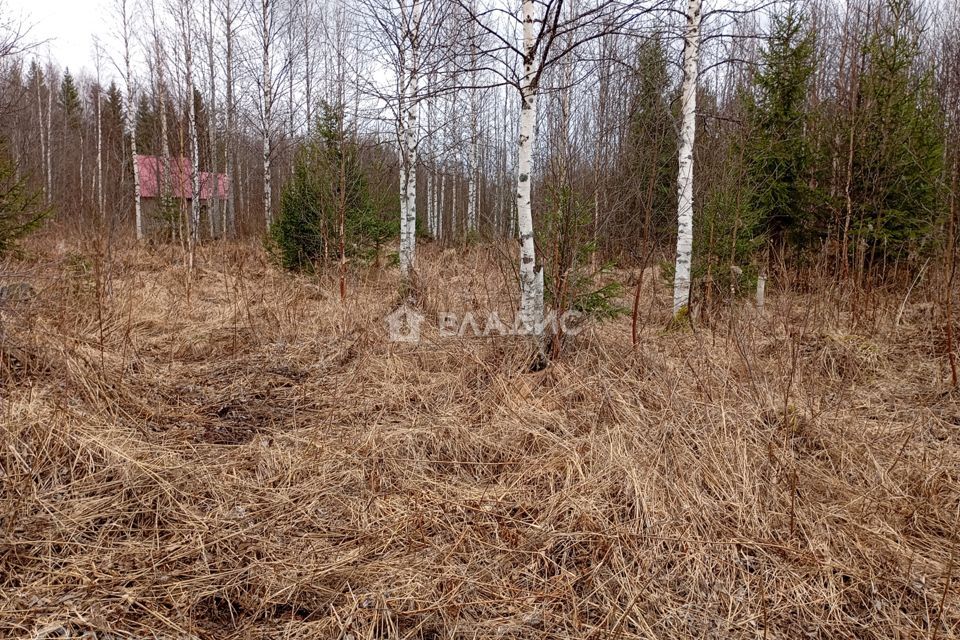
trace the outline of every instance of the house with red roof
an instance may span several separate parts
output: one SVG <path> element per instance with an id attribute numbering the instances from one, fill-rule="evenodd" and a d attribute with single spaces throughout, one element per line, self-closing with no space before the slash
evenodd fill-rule
<path id="1" fill-rule="evenodd" d="M 164 163 L 161 157 L 146 155 L 137 155 L 137 162 L 139 171 L 142 205 L 148 219 L 155 218 L 160 211 L 160 204 L 164 183 Z M 193 197 L 191 166 L 190 161 L 184 157 L 171 157 L 169 163 L 170 174 L 169 179 L 170 197 L 182 203 L 190 203 Z M 206 209 L 212 200 L 218 200 L 220 207 L 224 206 L 229 190 L 229 180 L 225 174 L 201 171 L 199 177 L 200 186 L 199 197 L 201 203 Z"/>

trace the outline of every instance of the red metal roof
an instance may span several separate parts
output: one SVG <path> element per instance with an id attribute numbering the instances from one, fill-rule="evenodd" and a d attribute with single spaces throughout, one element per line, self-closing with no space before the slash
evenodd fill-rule
<path id="1" fill-rule="evenodd" d="M 158 198 L 161 194 L 163 163 L 162 159 L 156 156 L 138 155 L 137 160 L 140 175 L 141 197 L 146 198 Z M 171 196 L 177 199 L 192 199 L 191 173 L 190 162 L 186 157 L 171 157 L 170 162 L 170 180 Z M 201 200 L 207 200 L 213 197 L 215 187 L 219 198 L 225 198 L 229 190 L 229 181 L 225 174 L 215 174 L 208 172 L 200 172 Z"/>

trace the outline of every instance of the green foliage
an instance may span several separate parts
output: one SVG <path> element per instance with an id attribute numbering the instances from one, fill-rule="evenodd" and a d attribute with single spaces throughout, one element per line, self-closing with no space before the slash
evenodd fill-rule
<path id="1" fill-rule="evenodd" d="M 177 199 L 170 195 L 161 195 L 153 217 L 159 223 L 158 227 L 163 231 L 163 237 L 168 241 L 173 241 L 176 236 L 176 231 L 181 222 L 181 202 Z"/>
<path id="2" fill-rule="evenodd" d="M 200 90 L 195 88 L 194 91 L 194 104 L 195 116 L 197 127 L 197 134 L 199 154 L 202 162 L 210 157 L 209 140 L 209 128 L 211 124 L 209 118 L 209 112 L 203 95 Z M 159 113 L 157 117 L 159 122 Z"/>
<path id="3" fill-rule="evenodd" d="M 69 69 L 66 69 L 61 84 L 59 98 L 59 103 L 63 110 L 68 124 L 74 128 L 79 128 L 81 124 L 82 114 L 82 105 L 80 99 L 78 90 Z"/>
<path id="4" fill-rule="evenodd" d="M 331 256 L 330 238 L 328 226 L 330 215 L 321 205 L 322 187 L 317 176 L 318 171 L 315 150 L 309 147 L 300 151 L 295 162 L 293 174 L 283 190 L 281 198 L 281 213 L 270 228 L 272 244 L 271 251 L 283 267 L 289 269 L 311 268 L 315 262 Z"/>
<path id="5" fill-rule="evenodd" d="M 478 245 L 483 242 L 483 237 L 478 230 L 467 230 L 463 237 L 463 242 L 465 246 L 469 246 Z M 418 217 L 418 222 L 420 221 L 420 217 Z M 425 229 L 423 233 L 426 233 Z"/>
<path id="6" fill-rule="evenodd" d="M 807 136 L 807 126 L 810 120 L 807 93 L 815 66 L 813 34 L 806 27 L 804 18 L 792 4 L 785 13 L 775 17 L 769 46 L 762 52 L 762 67 L 754 79 L 754 94 L 748 97 L 746 103 L 749 137 L 746 144 L 747 172 L 749 187 L 749 204 L 760 224 L 759 230 L 765 233 L 777 251 L 787 245 L 800 249 L 808 245 L 813 231 L 812 219 L 815 196 L 810 186 L 813 158 Z"/>
<path id="7" fill-rule="evenodd" d="M 692 325 L 692 320 L 689 307 L 687 305 L 683 305 L 669 320 L 665 328 L 665 333 L 681 332 L 691 327 Z"/>
<path id="8" fill-rule="evenodd" d="M 37 87 L 43 85 L 45 81 L 43 70 L 35 59 L 31 60 L 28 72 L 28 77 L 26 85 L 32 90 L 35 91 Z"/>
<path id="9" fill-rule="evenodd" d="M 542 223 L 541 242 L 544 264 L 545 296 L 558 315 L 573 310 L 595 319 L 608 319 L 617 317 L 627 311 L 618 302 L 623 293 L 622 284 L 609 280 L 609 266 L 605 265 L 596 270 L 592 266 L 596 245 L 592 237 L 593 224 L 590 207 L 578 202 L 570 188 L 559 188 L 552 194 L 551 205 Z M 607 284 L 598 284 L 607 279 Z"/>
<path id="10" fill-rule="evenodd" d="M 581 277 L 577 284 L 582 292 L 575 297 L 572 309 L 583 314 L 588 317 L 601 320 L 618 318 L 629 311 L 618 302 L 624 296 L 624 286 L 618 281 L 610 281 L 597 287 L 595 282 L 604 278 L 608 278 L 612 270 L 612 265 L 606 264 L 600 267 L 594 277 Z"/>
<path id="11" fill-rule="evenodd" d="M 16 168 L 7 151 L 5 142 L 0 139 L 0 255 L 17 250 L 17 241 L 38 226 L 50 210 L 40 204 L 40 195 L 29 187 L 25 178 L 18 176 Z"/>
<path id="12" fill-rule="evenodd" d="M 137 103 L 136 124 L 137 145 L 139 153 L 146 154 L 153 154 L 157 152 L 155 141 L 157 137 L 156 133 L 159 129 L 159 114 L 153 107 L 149 98 L 146 94 L 141 94 Z"/>
<path id="13" fill-rule="evenodd" d="M 112 81 L 106 93 L 106 98 L 104 108 L 104 118 L 107 122 L 122 126 L 123 120 L 123 98 L 122 93 L 114 81 Z"/>
<path id="14" fill-rule="evenodd" d="M 757 275 L 756 256 L 766 240 L 763 228 L 763 218 L 748 202 L 749 193 L 743 193 L 743 169 L 734 153 L 729 153 L 728 160 L 729 172 L 722 183 L 708 195 L 699 216 L 695 218 L 694 247 L 694 257 L 691 278 L 702 287 L 714 287 L 714 292 L 722 295 L 750 292 L 755 285 Z"/>
<path id="15" fill-rule="evenodd" d="M 271 251 L 284 268 L 296 270 L 315 268 L 319 262 L 339 256 L 339 226 L 343 214 L 345 251 L 349 256 L 366 257 L 376 254 L 384 241 L 398 233 L 398 221 L 381 217 L 372 204 L 356 142 L 347 136 L 340 112 L 324 103 L 313 137 L 297 154 L 293 175 L 283 189 L 280 214 L 270 229 Z"/>
<path id="16" fill-rule="evenodd" d="M 943 144 L 941 134 L 942 117 L 933 90 L 933 80 L 930 72 L 919 68 L 918 57 L 921 51 L 920 32 L 915 8 L 911 0 L 888 0 L 886 15 L 865 49 L 866 68 L 861 83 L 860 112 L 854 124 L 855 145 L 853 198 L 856 209 L 852 227 L 868 248 L 868 259 L 877 260 L 922 248 L 927 242 L 941 211 L 939 187 L 941 177 Z"/>
<path id="17" fill-rule="evenodd" d="M 657 39 L 650 39 L 639 45 L 636 56 L 637 72 L 633 82 L 628 124 L 624 146 L 624 154 L 619 163 L 624 189 L 622 196 L 627 200 L 623 218 L 612 220 L 612 228 L 623 237 L 642 237 L 649 232 L 651 241 L 673 237 L 676 232 L 677 128 L 677 115 L 672 104 L 674 97 L 667 53 L 663 43 Z"/>

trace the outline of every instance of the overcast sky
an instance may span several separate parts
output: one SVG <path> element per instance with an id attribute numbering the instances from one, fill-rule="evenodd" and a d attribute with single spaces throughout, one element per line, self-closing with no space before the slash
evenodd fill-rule
<path id="1" fill-rule="evenodd" d="M 45 58 L 47 54 L 62 66 L 68 67 L 77 73 L 84 67 L 92 74 L 94 65 L 93 43 L 95 34 L 109 43 L 112 30 L 112 17 L 104 0 L 0 0 L 0 6 L 4 5 L 15 14 L 21 14 L 27 24 L 33 25 L 29 39 L 47 41 L 38 53 Z M 113 70 L 105 68 L 103 72 L 108 73 Z"/>

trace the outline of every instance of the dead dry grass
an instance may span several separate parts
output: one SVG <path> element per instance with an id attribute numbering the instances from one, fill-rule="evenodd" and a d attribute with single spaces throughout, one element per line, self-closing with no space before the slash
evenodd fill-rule
<path id="1" fill-rule="evenodd" d="M 664 285 L 645 291 L 642 344 L 631 350 L 628 319 L 590 328 L 546 371 L 525 374 L 523 347 L 508 340 L 446 340 L 429 328 L 420 346 L 390 343 L 381 319 L 397 304 L 395 273 L 355 273 L 348 305 L 338 303 L 335 284 L 279 274 L 250 248 L 209 247 L 192 276 L 165 251 L 128 250 L 102 261 L 87 249 L 44 249 L 34 260 L 5 266 L 33 284 L 37 297 L 3 309 L 0 350 L 0 636 L 14 638 L 853 638 L 960 638 L 957 520 L 960 512 L 960 402 L 948 388 L 939 335 L 918 292 L 894 327 L 903 294 L 872 299 L 871 326 L 851 327 L 840 292 L 773 296 L 764 315 L 740 306 L 715 312 L 709 328 L 665 334 Z M 509 307 L 509 268 L 483 250 L 457 251 L 451 269 L 440 270 L 441 253 L 427 248 L 421 259 L 424 310 Z"/>

